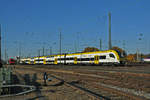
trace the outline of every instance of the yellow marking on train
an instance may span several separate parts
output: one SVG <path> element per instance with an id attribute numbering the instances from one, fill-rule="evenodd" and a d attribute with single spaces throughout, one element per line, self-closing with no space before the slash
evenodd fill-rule
<path id="1" fill-rule="evenodd" d="M 74 57 L 74 64 L 77 64 L 77 57 Z"/>

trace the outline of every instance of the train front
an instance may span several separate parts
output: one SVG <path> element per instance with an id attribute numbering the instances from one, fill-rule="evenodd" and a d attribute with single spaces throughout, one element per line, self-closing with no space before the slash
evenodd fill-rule
<path id="1" fill-rule="evenodd" d="M 127 61 L 126 58 L 127 55 L 125 51 L 122 51 L 122 52 L 118 50 L 115 50 L 117 53 L 119 57 L 119 60 L 121 65 L 125 65 Z"/>

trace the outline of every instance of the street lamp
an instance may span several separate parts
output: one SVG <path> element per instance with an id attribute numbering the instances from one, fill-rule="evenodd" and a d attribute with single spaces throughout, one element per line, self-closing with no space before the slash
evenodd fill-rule
<path id="1" fill-rule="evenodd" d="M 137 61 L 141 61 L 141 57 L 142 53 L 140 53 L 140 48 L 138 44 L 137 49 Z M 139 42 L 142 41 L 143 37 L 143 35 L 144 34 L 140 33 L 138 35 L 138 40 Z"/>

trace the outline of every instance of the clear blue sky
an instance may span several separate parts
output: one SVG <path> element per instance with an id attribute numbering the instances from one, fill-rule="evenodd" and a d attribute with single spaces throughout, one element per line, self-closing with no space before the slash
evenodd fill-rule
<path id="1" fill-rule="evenodd" d="M 99 38 L 101 38 L 103 43 L 103 49 L 107 49 L 108 45 L 108 12 L 110 11 L 112 15 L 112 46 L 116 45 L 122 48 L 123 41 L 125 41 L 125 49 L 129 52 L 135 52 L 136 48 L 140 48 L 143 53 L 150 53 L 150 39 L 149 41 L 150 33 L 150 8 L 149 3 L 150 5 L 150 0 L 0 0 L 0 23 L 2 24 L 3 50 L 3 57 L 4 53 L 5 43 L 7 50 L 8 56 L 18 56 L 18 47 L 20 42 L 23 56 L 27 56 L 31 54 L 32 56 L 37 55 L 37 50 L 42 48 L 43 46 L 47 49 L 49 49 L 51 45 L 54 53 L 57 53 L 59 49 L 59 31 L 63 32 L 62 33 L 62 46 L 63 52 L 73 52 L 76 44 L 78 51 L 80 51 L 87 46 L 93 46 L 99 48 Z M 143 39 L 139 41 L 138 38 L 140 38 L 139 33 L 144 35 L 140 37 Z"/>

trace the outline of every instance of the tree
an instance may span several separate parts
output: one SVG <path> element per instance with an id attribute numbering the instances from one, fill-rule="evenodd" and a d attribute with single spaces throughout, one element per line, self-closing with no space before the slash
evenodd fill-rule
<path id="1" fill-rule="evenodd" d="M 120 54 L 120 55 L 125 56 L 127 56 L 126 51 L 125 53 L 125 49 L 124 51 L 123 49 L 116 46 L 115 46 L 111 48 L 113 49 L 111 50 L 115 50 L 121 53 Z"/>
<path id="2" fill-rule="evenodd" d="M 136 54 L 131 54 L 127 55 L 126 59 L 127 57 L 127 61 L 131 62 L 135 62 L 136 60 Z"/>
<path id="3" fill-rule="evenodd" d="M 85 52 L 90 52 L 99 51 L 99 49 L 94 47 L 87 47 L 82 51 Z"/>
<path id="4" fill-rule="evenodd" d="M 142 58 L 150 58 L 150 54 L 141 54 Z"/>

